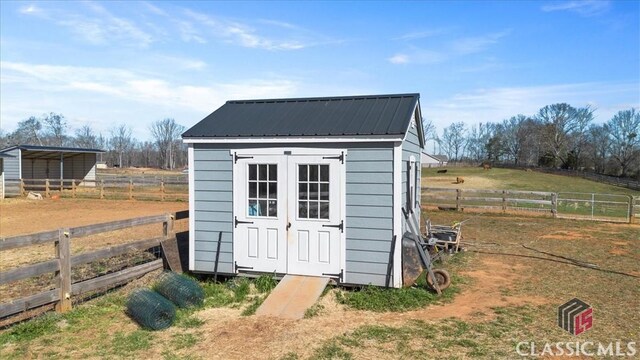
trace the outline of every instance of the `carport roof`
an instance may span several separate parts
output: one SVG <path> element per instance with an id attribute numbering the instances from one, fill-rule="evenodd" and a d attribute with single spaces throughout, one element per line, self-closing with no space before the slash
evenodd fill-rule
<path id="1" fill-rule="evenodd" d="M 62 147 L 30 145 L 16 145 L 0 150 L 0 155 L 6 157 L 6 152 L 18 149 L 23 150 L 22 156 L 23 158 L 52 159 L 59 159 L 61 155 L 64 157 L 69 157 L 86 153 L 104 153 L 105 150 L 84 148 Z"/>

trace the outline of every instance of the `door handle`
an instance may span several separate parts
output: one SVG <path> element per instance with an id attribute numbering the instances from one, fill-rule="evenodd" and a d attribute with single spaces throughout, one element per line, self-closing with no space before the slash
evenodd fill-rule
<path id="1" fill-rule="evenodd" d="M 255 222 L 249 221 L 239 221 L 237 218 L 237 216 L 235 216 L 235 222 L 234 227 L 237 227 L 239 223 L 240 224 L 252 224 Z"/>
<path id="2" fill-rule="evenodd" d="M 344 232 L 344 222 L 342 219 L 339 225 L 322 225 L 322 227 L 326 227 L 339 228 L 341 232 Z"/>
<path id="3" fill-rule="evenodd" d="M 286 227 L 287 232 L 291 227 L 292 226 L 291 222 L 288 222 L 287 226 Z"/>

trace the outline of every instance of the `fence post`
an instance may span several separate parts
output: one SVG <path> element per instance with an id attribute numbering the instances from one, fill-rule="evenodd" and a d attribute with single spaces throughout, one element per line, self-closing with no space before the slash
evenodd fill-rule
<path id="1" fill-rule="evenodd" d="M 76 198 L 76 181 L 74 180 L 72 180 L 72 198 Z"/>
<path id="2" fill-rule="evenodd" d="M 460 211 L 461 207 L 461 200 L 462 190 L 460 189 L 456 189 L 456 211 Z"/>
<path id="3" fill-rule="evenodd" d="M 558 199 L 557 193 L 552 193 L 551 198 L 552 212 L 553 218 L 557 218 L 557 208 L 558 204 L 557 197 Z"/>
<path id="4" fill-rule="evenodd" d="M 502 192 L 502 212 L 505 213 L 506 213 L 506 196 L 507 192 L 508 191 L 504 190 Z"/>
<path id="5" fill-rule="evenodd" d="M 104 199 L 105 198 L 104 189 L 104 180 L 102 180 L 104 179 L 100 180 L 100 199 Z"/>
<path id="6" fill-rule="evenodd" d="M 628 222 L 629 224 L 633 224 L 634 223 L 635 213 L 635 199 L 632 195 L 628 195 L 629 197 L 629 204 L 628 213 L 629 217 L 628 218 Z"/>
<path id="7" fill-rule="evenodd" d="M 45 195 L 47 198 L 50 197 L 50 184 L 49 179 L 45 179 Z"/>
<path id="8" fill-rule="evenodd" d="M 55 245 L 56 249 L 56 256 L 59 261 L 59 270 L 56 274 L 58 279 L 58 286 L 60 293 L 59 297 L 60 297 L 59 301 L 56 305 L 56 312 L 66 312 L 72 309 L 71 294 L 71 273 L 70 250 L 70 234 L 69 229 L 59 229 L 59 238 Z"/>
<path id="9" fill-rule="evenodd" d="M 171 214 L 166 214 L 166 219 L 163 223 L 163 235 L 166 240 L 172 232 L 173 233 L 174 226 L 174 222 L 175 220 L 173 215 Z"/>
<path id="10" fill-rule="evenodd" d="M 25 196 L 25 186 L 24 181 L 21 177 L 19 185 L 20 187 L 20 194 L 21 196 Z"/>
<path id="11" fill-rule="evenodd" d="M 133 181 L 131 178 L 129 181 L 129 200 L 132 200 L 133 198 Z"/>
<path id="12" fill-rule="evenodd" d="M 161 180 L 160 185 L 161 197 L 161 201 L 164 201 L 165 199 L 165 187 L 164 182 L 165 181 Z"/>

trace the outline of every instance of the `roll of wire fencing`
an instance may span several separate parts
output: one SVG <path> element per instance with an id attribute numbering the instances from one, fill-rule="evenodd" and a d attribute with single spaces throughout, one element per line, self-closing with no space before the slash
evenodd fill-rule
<path id="1" fill-rule="evenodd" d="M 129 297 L 126 305 L 128 315 L 143 327 L 154 330 L 160 330 L 170 327 L 173 323 L 176 317 L 176 308 L 174 304 L 166 298 L 151 289 L 137 289 L 132 292 Z"/>
<path id="2" fill-rule="evenodd" d="M 153 288 L 157 292 L 173 302 L 177 307 L 184 308 L 195 306 L 201 306 L 203 303 L 205 295 L 203 289 L 198 282 L 186 276 L 168 271 L 161 274 L 158 281 Z"/>

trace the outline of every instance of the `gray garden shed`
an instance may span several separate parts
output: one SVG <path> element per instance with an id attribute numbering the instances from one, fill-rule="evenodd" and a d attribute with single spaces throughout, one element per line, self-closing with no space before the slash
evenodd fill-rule
<path id="1" fill-rule="evenodd" d="M 183 140 L 188 145 L 189 165 L 190 248 L 189 269 L 195 272 L 233 275 L 266 273 L 329 276 L 342 284 L 402 287 L 401 239 L 406 227 L 404 212 L 420 212 L 420 162 L 424 141 L 419 94 L 229 101 L 184 133 Z"/>

